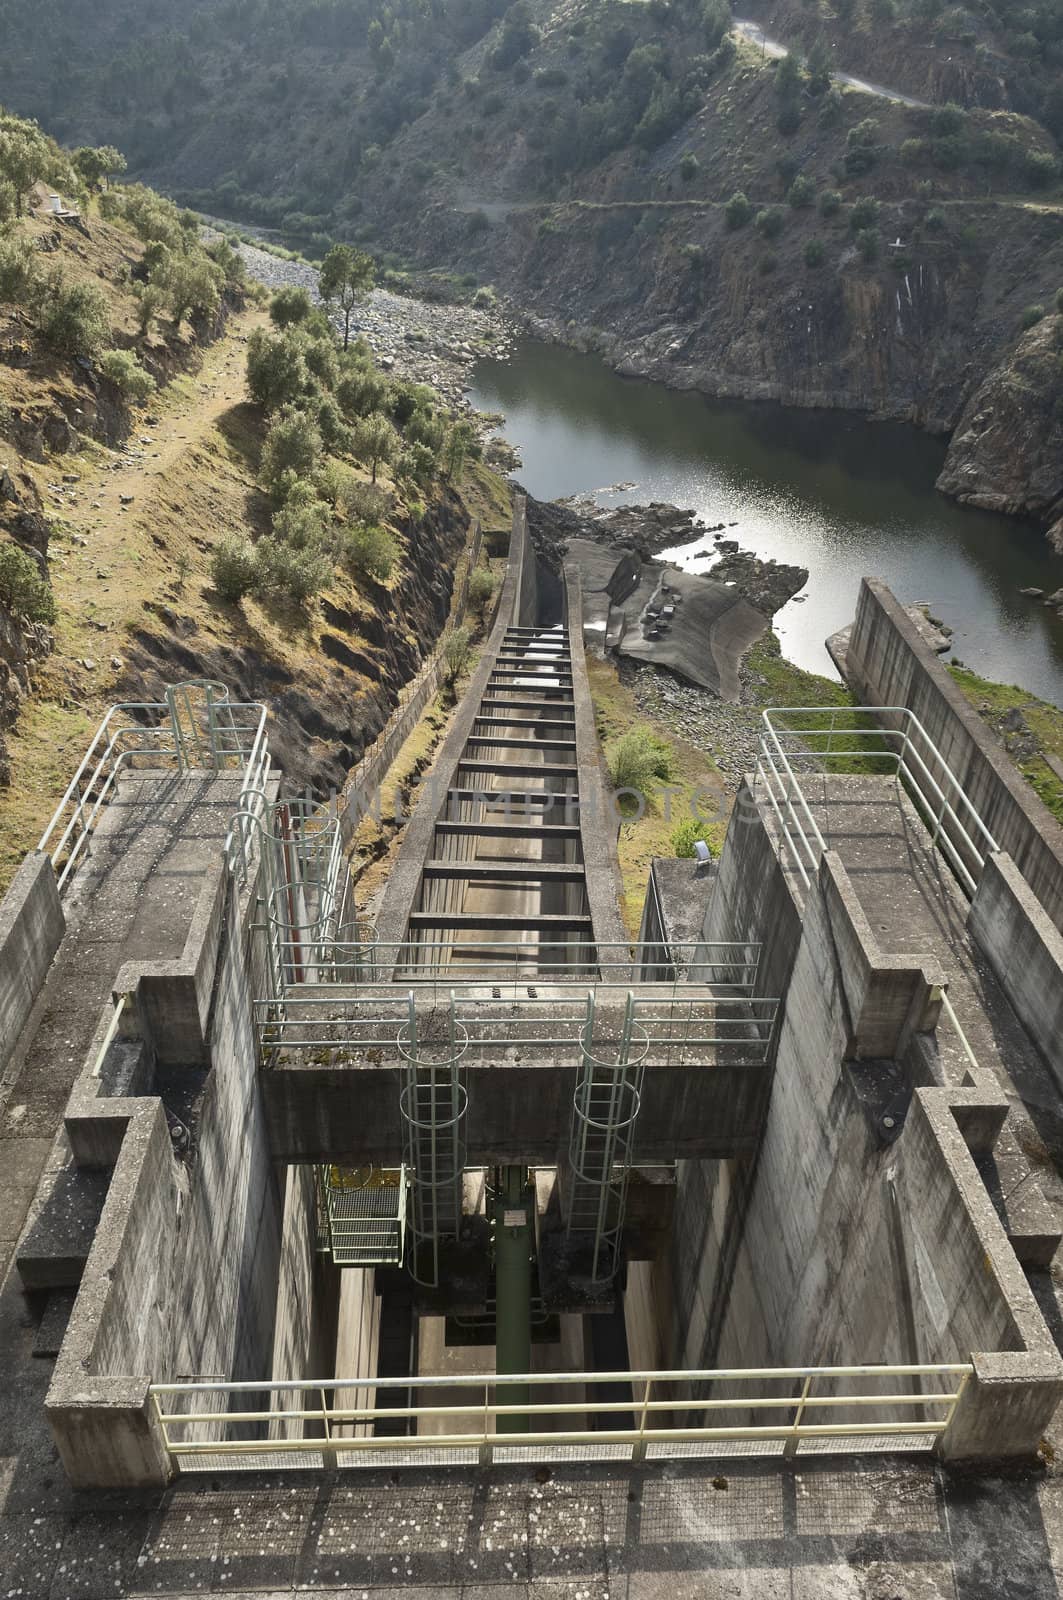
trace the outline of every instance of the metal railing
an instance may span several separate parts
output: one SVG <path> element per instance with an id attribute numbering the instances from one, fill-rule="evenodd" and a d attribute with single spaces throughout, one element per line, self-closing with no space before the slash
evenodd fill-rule
<path id="1" fill-rule="evenodd" d="M 315 1170 L 318 1234 L 317 1251 L 330 1255 L 336 1266 L 361 1268 L 402 1263 L 405 1252 L 408 1186 L 408 1168 L 351 1170 L 325 1165 Z"/>
<path id="2" fill-rule="evenodd" d="M 348 930 L 338 929 L 327 970 L 318 981 L 352 985 L 345 973 L 356 973 L 358 982 L 376 986 L 393 982 L 445 997 L 452 991 L 495 991 L 516 997 L 539 984 L 579 983 L 582 988 L 627 987 L 633 982 L 677 986 L 681 992 L 694 982 L 710 986 L 722 997 L 751 997 L 755 991 L 762 947 L 759 942 L 716 941 L 605 943 L 576 938 L 493 939 L 476 937 L 465 943 L 455 937 L 396 942 L 378 941 L 370 924 L 358 923 Z"/>
<path id="3" fill-rule="evenodd" d="M 606 1457 L 617 1461 L 769 1452 L 789 1457 L 804 1449 L 927 1449 L 947 1427 L 973 1369 L 971 1362 L 929 1364 L 773 1367 L 683 1371 L 634 1371 L 334 1379 L 326 1381 L 153 1383 L 149 1392 L 166 1451 L 181 1471 L 242 1468 L 450 1464 Z M 513 1403 L 498 1396 L 500 1385 L 560 1391 L 565 1398 Z M 380 1405 L 382 1391 L 416 1389 L 415 1404 Z M 500 1433 L 498 1419 L 517 1416 L 526 1421 L 528 1431 Z M 630 1398 L 597 1398 L 597 1388 L 629 1385 Z M 241 1395 L 253 1400 L 249 1409 L 238 1408 Z M 395 1424 L 402 1421 L 409 1432 L 396 1437 Z M 430 1403 L 442 1387 L 446 1403 Z"/>
<path id="4" fill-rule="evenodd" d="M 264 705 L 230 702 L 224 685 L 197 682 L 169 687 L 165 702 L 122 703 L 112 707 L 100 725 L 37 847 L 49 855 L 63 891 L 124 771 L 163 772 L 216 771 L 245 772 L 245 788 L 253 773 L 260 778 L 263 758 L 268 771 Z"/>
<path id="5" fill-rule="evenodd" d="M 579 1058 L 589 1010 L 608 998 L 601 985 L 592 989 L 578 983 L 543 987 L 533 996 L 495 998 L 478 993 L 462 995 L 459 990 L 429 1000 L 397 986 L 363 990 L 349 998 L 307 984 L 278 1001 L 263 999 L 255 1002 L 256 1026 L 266 1063 L 286 1053 L 308 1054 L 321 1059 L 376 1051 L 397 1052 L 412 1003 L 442 1026 L 450 1016 L 466 1036 L 468 1050 L 476 1053 L 522 1046 L 537 1054 L 556 1053 Z M 651 985 L 647 994 L 617 986 L 611 995 L 617 1010 L 630 991 L 634 1024 L 646 1035 L 651 1060 L 693 1064 L 725 1056 L 734 1064 L 764 1065 L 770 1056 L 779 1002 L 774 998 L 718 998 L 708 989 L 693 988 L 684 995 Z"/>
<path id="6" fill-rule="evenodd" d="M 766 709 L 755 775 L 769 801 L 795 869 L 806 888 L 827 846 L 800 782 L 800 774 L 872 770 L 895 775 L 919 808 L 937 848 L 943 853 L 968 895 L 973 896 L 977 882 L 975 874 L 999 847 L 960 782 L 913 712 L 908 707 L 798 707 Z M 899 718 L 900 726 L 883 726 L 877 718 Z"/>

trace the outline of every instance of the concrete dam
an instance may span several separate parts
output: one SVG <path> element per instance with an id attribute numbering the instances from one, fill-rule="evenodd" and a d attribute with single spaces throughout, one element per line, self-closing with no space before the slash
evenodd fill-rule
<path id="1" fill-rule="evenodd" d="M 655 861 L 638 940 L 618 913 L 617 813 L 599 746 L 585 667 L 579 570 L 540 570 L 519 502 L 494 622 L 411 816 L 372 921 L 357 903 L 345 848 L 363 792 L 331 808 L 290 797 L 270 759 L 265 707 L 232 703 L 223 684 L 176 684 L 157 707 L 115 707 L 95 738 L 46 835 L 20 868 L 0 914 L 0 1023 L 9 1060 L 2 1154 L 19 1181 L 6 1199 L 7 1290 L 29 1308 L 26 1439 L 50 1439 L 75 1489 L 153 1489 L 221 1473 L 469 1471 L 519 1465 L 768 1462 L 918 1458 L 949 1464 L 1033 1459 L 1063 1394 L 1051 1265 L 1061 1238 L 1058 1177 L 1029 1132 L 1057 1117 L 1063 1076 L 1063 844 L 1058 827 L 996 750 L 888 589 L 867 579 L 849 635 L 837 645 L 860 707 L 765 712 L 759 760 L 740 791 L 719 861 Z"/>

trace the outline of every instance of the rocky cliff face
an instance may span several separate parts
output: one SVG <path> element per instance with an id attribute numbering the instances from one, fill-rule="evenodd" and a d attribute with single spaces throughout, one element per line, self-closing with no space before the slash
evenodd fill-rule
<path id="1" fill-rule="evenodd" d="M 954 433 L 938 487 L 966 503 L 1006 513 L 1028 512 L 1048 524 L 1049 536 L 1056 548 L 1063 551 L 1063 384 L 1061 380 L 1063 316 L 1047 316 L 1023 337 L 1014 353 L 994 367 L 974 393 Z"/>

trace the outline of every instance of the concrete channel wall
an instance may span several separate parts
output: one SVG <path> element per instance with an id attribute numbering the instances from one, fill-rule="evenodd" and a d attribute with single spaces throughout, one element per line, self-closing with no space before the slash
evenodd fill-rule
<path id="1" fill-rule="evenodd" d="M 430 702 L 440 689 L 443 669 L 442 652 L 446 639 L 454 626 L 460 626 L 466 616 L 471 575 L 479 560 L 483 542 L 481 525 L 477 520 L 467 562 L 452 609 L 452 616 L 431 657 L 424 663 L 418 676 L 402 692 L 399 706 L 349 777 L 340 803 L 339 820 L 345 844 L 351 844 L 362 814 L 361 809 L 379 789 L 384 777 Z"/>
<path id="2" fill-rule="evenodd" d="M 844 675 L 857 700 L 869 705 L 906 707 L 913 711 L 951 769 L 999 847 L 1009 855 L 1056 927 L 1063 929 L 1063 828 L 1024 780 L 934 653 L 928 649 L 911 618 L 882 581 L 866 577 L 861 585 L 856 618 L 845 651 Z"/>
<path id="3" fill-rule="evenodd" d="M 516 625 L 527 597 L 535 595 L 535 557 L 528 533 L 525 496 L 516 494 L 513 501 L 513 520 L 508 561 L 490 634 L 433 767 L 433 784 L 425 786 L 406 828 L 400 851 L 392 869 L 376 921 L 376 934 L 381 947 L 403 942 L 420 886 L 423 863 L 430 856 L 435 827 L 478 713 L 480 701 L 509 626 Z"/>
<path id="4" fill-rule="evenodd" d="M 1058 1087 L 1063 1091 L 1063 936 L 1048 917 L 1011 858 L 1005 853 L 989 856 L 970 909 L 968 926 L 1020 1019 L 1050 1067 Z"/>
<path id="5" fill-rule="evenodd" d="M 975 1369 L 940 1447 L 950 1459 L 1032 1454 L 1063 1392 L 1063 1366 L 974 1162 L 974 1155 L 992 1147 L 1008 1106 L 996 1087 L 913 1090 L 904 1068 L 912 1043 L 935 1025 L 942 975 L 928 958 L 887 956 L 879 949 L 839 858 L 828 850 L 808 894 L 778 1042 L 770 1104 L 761 1148 L 751 1160 L 687 1162 L 679 1170 L 674 1261 L 675 1364 L 691 1367 L 972 1361 Z M 737 885 L 775 840 L 749 822 L 732 827 L 719 878 Z M 882 1108 L 894 1113 L 888 1131 Z"/>
<path id="6" fill-rule="evenodd" d="M 51 860 L 45 853 L 33 852 L 21 864 L 0 904 L 0 1058 L 7 1064 L 38 996 L 65 931 L 65 921 Z"/>
<path id="7" fill-rule="evenodd" d="M 254 888 L 239 895 L 226 873 L 220 912 L 215 882 L 206 882 L 183 959 L 185 983 L 173 982 L 164 1025 L 189 1036 L 199 1018 L 197 991 L 212 993 L 207 1077 L 198 1114 L 195 1160 L 191 1167 L 176 1159 L 163 1103 L 150 1091 L 139 1097 L 108 1097 L 92 1068 L 111 1017 L 106 1013 L 68 1107 L 65 1134 L 82 1165 L 113 1166 L 106 1201 L 49 1390 L 46 1407 L 63 1463 L 75 1486 L 129 1486 L 163 1482 L 172 1471 L 148 1402 L 148 1384 L 186 1374 L 217 1374 L 248 1379 L 269 1374 L 282 1240 L 282 1204 L 259 1095 L 251 1001 L 263 979 L 252 931 Z M 153 1028 L 159 1022 L 158 972 L 127 965 L 121 976 L 132 1002 L 124 1040 L 139 1035 L 152 1070 L 162 1065 Z M 173 1005 L 184 995 L 186 1018 L 173 1017 Z"/>

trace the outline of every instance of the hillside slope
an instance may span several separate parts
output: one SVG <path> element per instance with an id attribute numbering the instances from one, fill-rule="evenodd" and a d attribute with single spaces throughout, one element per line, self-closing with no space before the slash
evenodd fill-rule
<path id="1" fill-rule="evenodd" d="M 708 392 L 840 407 L 909 420 L 965 441 L 941 479 L 947 491 L 1036 516 L 1053 528 L 1063 519 L 1059 363 L 1025 361 L 1023 337 L 1040 319 L 1056 330 L 1056 296 L 1063 283 L 1063 205 L 1055 107 L 1061 72 L 1053 9 L 1000 6 L 968 26 L 962 14 L 904 0 L 837 0 L 757 12 L 809 46 L 809 60 L 773 60 L 733 36 L 726 0 L 519 0 L 503 12 L 500 0 L 404 0 L 383 8 L 374 0 L 218 0 L 179 22 L 157 2 L 46 0 L 50 20 L 80 41 L 54 82 L 28 45 L 28 0 L 0 0 L 16 48 L 0 65 L 0 91 L 50 115 L 74 136 L 123 142 L 133 162 L 191 205 L 280 226 L 325 247 L 330 236 L 349 237 L 385 260 L 443 268 L 498 286 L 538 332 L 602 351 L 617 367 Z M 899 78 L 929 98 L 962 93 L 971 105 L 906 106 L 831 84 L 832 64 Z M 1021 398 L 1003 451 L 978 423 L 985 385 Z"/>
<path id="2" fill-rule="evenodd" d="M 427 441 L 395 461 L 399 432 L 388 423 L 375 472 L 353 457 L 353 432 L 301 363 L 308 357 L 332 385 L 343 357 L 322 318 L 310 333 L 276 332 L 224 241 L 215 251 L 232 273 L 211 317 L 176 318 L 160 305 L 142 332 L 144 273 L 160 254 L 130 225 L 130 214 L 143 218 L 144 191 L 117 190 L 100 203 L 81 195 L 81 215 L 60 223 L 39 210 L 0 229 L 0 731 L 0 871 L 4 876 L 37 840 L 105 709 L 114 701 L 157 701 L 167 683 L 197 677 L 225 681 L 234 697 L 267 701 L 273 750 L 291 789 L 337 790 L 383 723 L 450 616 L 455 579 L 477 515 L 487 528 L 508 527 L 508 500 L 502 482 L 472 457 L 445 477 L 430 443 L 445 432 L 433 391 L 376 372 L 367 351 L 352 348 L 346 368 L 352 392 L 367 389 L 373 404 L 402 404 Z M 320 494 L 332 493 L 336 510 L 291 474 L 275 475 L 280 437 L 316 438 L 316 417 L 325 410 L 335 432 L 313 470 Z M 95 304 L 104 322 L 91 344 L 55 345 L 46 332 L 45 311 L 61 293 L 64 304 Z M 229 546 L 259 569 L 238 601 L 219 593 L 219 553 Z M 255 353 L 297 402 L 283 408 L 249 398 L 249 360 Z M 139 376 L 139 401 L 107 377 L 110 343 Z M 371 571 L 347 554 L 363 530 L 377 557 Z M 196 267 L 212 260 L 192 233 L 182 260 Z M 177 222 L 173 208 L 151 196 L 152 225 Z M 364 501 L 380 520 L 372 529 L 357 520 L 350 508 Z M 37 275 L 32 291 L 16 284 L 12 261 Z M 316 574 L 308 593 L 293 587 L 309 570 Z"/>

